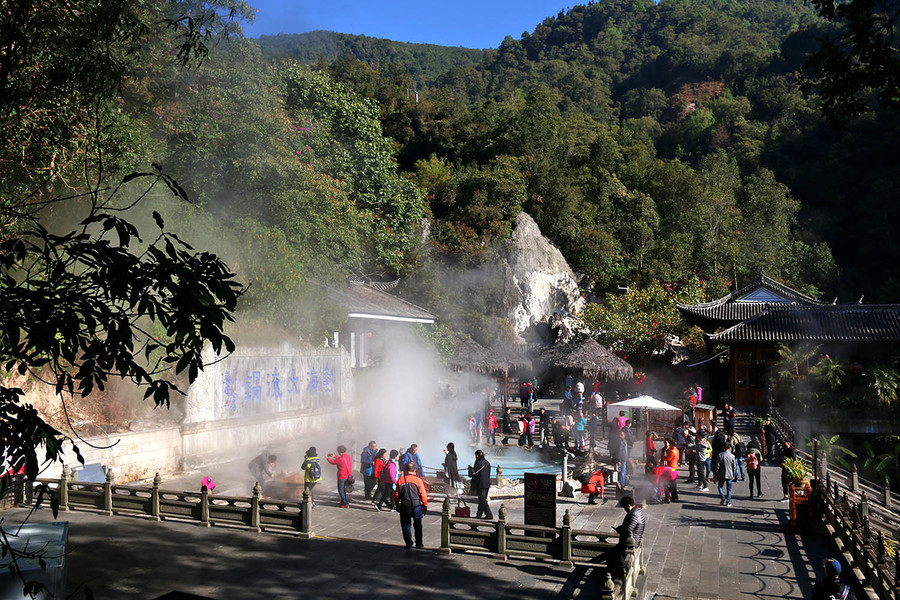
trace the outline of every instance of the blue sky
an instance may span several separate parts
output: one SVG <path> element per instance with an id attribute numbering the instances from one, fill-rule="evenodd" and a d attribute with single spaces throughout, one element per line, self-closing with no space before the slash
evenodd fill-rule
<path id="1" fill-rule="evenodd" d="M 245 36 L 256 37 L 263 34 L 300 33 L 319 29 L 391 39 L 397 41 L 424 43 L 475 48 L 496 48 L 507 34 L 518 39 L 525 30 L 531 32 L 544 18 L 555 15 L 572 4 L 564 4 L 559 0 L 457 0 L 453 2 L 436 2 L 432 0 L 391 0 L 384 2 L 369 0 L 329 0 L 312 2 L 301 0 L 248 0 L 257 11 L 256 23 L 244 24 Z"/>

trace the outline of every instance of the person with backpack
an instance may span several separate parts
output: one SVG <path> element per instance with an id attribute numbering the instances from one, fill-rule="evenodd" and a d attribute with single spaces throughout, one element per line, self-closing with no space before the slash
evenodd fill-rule
<path id="1" fill-rule="evenodd" d="M 376 480 L 374 476 L 374 461 L 377 448 L 376 442 L 373 439 L 363 450 L 360 457 L 360 472 L 363 476 L 364 480 L 364 496 L 367 501 L 372 499 L 372 492 L 375 486 Z"/>
<path id="2" fill-rule="evenodd" d="M 329 452 L 326 456 L 326 460 L 337 467 L 337 488 L 340 499 L 340 508 L 349 508 L 349 502 L 346 493 L 346 488 L 349 480 L 352 474 L 352 462 L 350 457 L 347 453 L 347 448 L 343 445 L 339 445 L 337 449 L 337 455 Z"/>
<path id="3" fill-rule="evenodd" d="M 469 470 L 472 481 L 472 488 L 476 493 L 478 497 L 478 506 L 475 519 L 485 518 L 492 521 L 492 513 L 488 501 L 488 494 L 491 482 L 491 465 L 484 455 L 483 451 L 479 449 L 475 453 L 475 463 Z"/>
<path id="4" fill-rule="evenodd" d="M 406 549 L 411 550 L 413 546 L 413 529 L 415 536 L 415 548 L 425 548 L 423 540 L 422 518 L 427 511 L 428 498 L 424 481 L 416 473 L 414 462 L 408 462 L 404 473 L 398 480 L 397 491 L 395 502 L 400 514 L 401 529 Z"/>
<path id="5" fill-rule="evenodd" d="M 410 445 L 406 453 L 403 454 L 400 458 L 400 470 L 402 475 L 406 470 L 406 465 L 410 463 L 414 464 L 416 468 L 415 470 L 418 477 L 424 477 L 424 469 L 420 458 L 418 455 L 418 447 L 415 443 Z"/>
<path id="6" fill-rule="evenodd" d="M 761 497 L 763 494 L 761 487 L 761 471 L 762 455 L 760 451 L 752 441 L 747 447 L 745 458 L 749 483 L 749 497 L 752 501 L 753 497 L 754 482 L 756 482 L 757 496 Z"/>
<path id="7" fill-rule="evenodd" d="M 394 498 L 399 472 L 398 460 L 399 454 L 398 450 L 392 449 L 386 462 L 380 473 L 379 485 L 381 491 L 376 509 L 380 511 L 382 507 L 386 505 L 392 512 L 395 510 Z"/>
<path id="8" fill-rule="evenodd" d="M 828 558 L 823 561 L 825 572 L 825 577 L 814 585 L 810 600 L 856 600 L 857 597 L 851 586 L 841 581 L 841 574 L 842 568 L 841 563 L 836 559 L 832 558 Z"/>
<path id="9" fill-rule="evenodd" d="M 313 497 L 313 490 L 317 484 L 322 480 L 322 473 L 317 450 L 313 445 L 306 451 L 304 461 L 301 466 L 304 471 L 304 480 L 305 488 L 309 493 L 311 506 L 315 507 L 315 503 Z"/>

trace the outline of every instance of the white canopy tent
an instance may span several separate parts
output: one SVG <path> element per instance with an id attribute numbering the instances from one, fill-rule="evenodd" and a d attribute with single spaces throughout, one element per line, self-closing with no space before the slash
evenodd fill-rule
<path id="1" fill-rule="evenodd" d="M 647 395 L 644 395 L 632 398 L 619 402 L 608 405 L 611 407 L 632 408 L 642 408 L 648 410 L 682 411 L 681 408 L 671 405 Z M 649 429 L 649 412 L 644 412 L 644 435 L 646 436 Z M 646 455 L 646 444 L 645 447 L 645 461 L 648 457 Z"/>

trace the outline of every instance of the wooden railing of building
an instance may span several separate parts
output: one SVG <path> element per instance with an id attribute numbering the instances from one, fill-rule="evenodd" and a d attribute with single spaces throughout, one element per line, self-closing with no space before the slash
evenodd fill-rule
<path id="1" fill-rule="evenodd" d="M 614 582 L 607 557 L 623 550 L 618 543 L 618 534 L 572 529 L 569 511 L 564 512 L 562 528 L 508 523 L 506 508 L 501 505 L 497 522 L 451 516 L 449 499 L 444 500 L 441 516 L 441 545 L 439 551 L 449 554 L 453 552 L 467 552 L 486 553 L 502 561 L 509 557 L 517 557 L 558 561 L 560 566 L 571 568 L 576 564 L 587 565 L 605 570 L 605 578 L 600 596 L 601 600 L 625 600 L 637 592 L 638 578 L 644 572 L 642 548 L 635 546 L 633 537 L 629 536 L 625 542 L 625 564 L 623 576 Z"/>
<path id="2" fill-rule="evenodd" d="M 143 488 L 112 484 L 111 473 L 107 473 L 106 483 L 73 482 L 64 468 L 60 479 L 38 479 L 36 484 L 45 486 L 55 494 L 60 510 L 85 509 L 103 512 L 110 515 L 120 514 L 145 516 L 157 520 L 167 519 L 194 522 L 206 527 L 218 525 L 239 526 L 258 531 L 272 531 L 293 534 L 303 538 L 315 537 L 310 525 L 311 503 L 308 491 L 304 490 L 302 498 L 299 502 L 263 499 L 259 484 L 255 484 L 251 497 L 212 496 L 204 485 L 199 492 L 160 490 L 160 477 L 157 473 L 150 488 Z M 32 482 L 26 482 L 21 503 L 31 506 L 35 500 L 35 490 Z"/>

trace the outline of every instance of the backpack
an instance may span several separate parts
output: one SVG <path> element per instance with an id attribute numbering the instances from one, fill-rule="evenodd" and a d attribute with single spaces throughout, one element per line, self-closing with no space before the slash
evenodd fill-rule
<path id="1" fill-rule="evenodd" d="M 736 450 L 737 450 L 737 454 L 738 456 L 742 456 L 746 454 L 747 452 L 746 444 L 745 443 L 741 441 L 742 442 L 738 442 Z"/>
<path id="2" fill-rule="evenodd" d="M 754 452 L 749 452 L 746 456 L 747 469 L 755 471 L 759 468 L 759 460 L 758 455 Z"/>
<path id="3" fill-rule="evenodd" d="M 423 505 L 418 486 L 409 482 L 405 482 L 398 487 L 398 500 L 400 512 L 407 515 L 413 514 L 415 507 Z"/>
<path id="4" fill-rule="evenodd" d="M 380 478 L 382 482 L 388 484 L 392 484 L 393 482 L 389 468 L 390 462 L 387 462 L 381 471 Z"/>
<path id="5" fill-rule="evenodd" d="M 317 482 L 321 480 L 322 476 L 321 467 L 318 461 L 311 461 L 308 466 L 309 475 L 311 482 Z"/>

